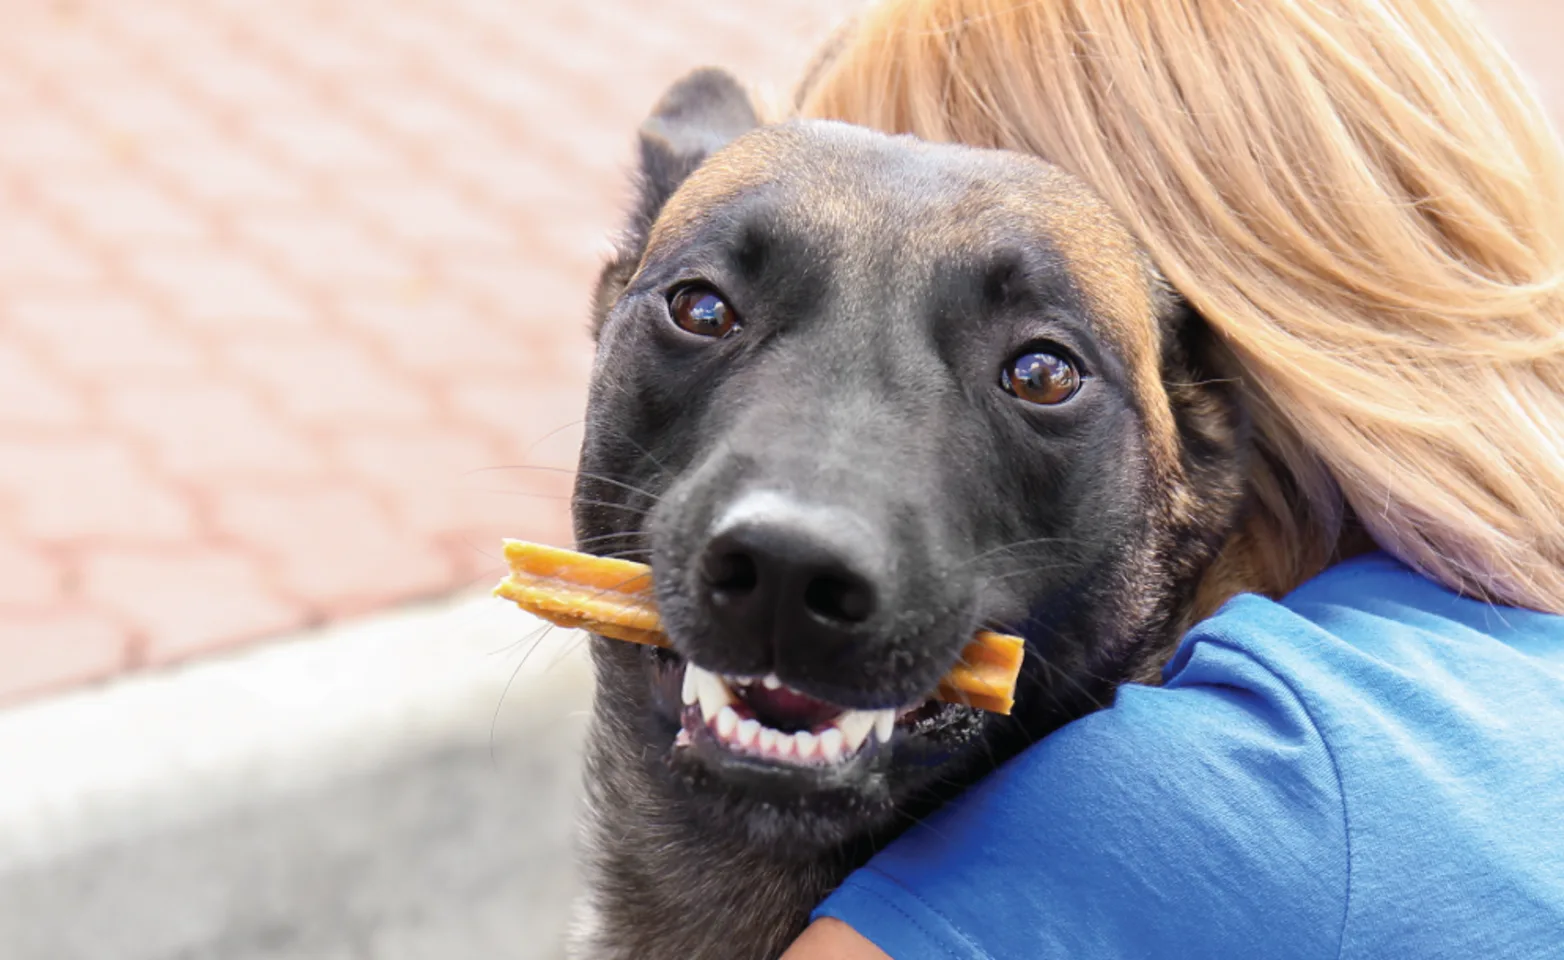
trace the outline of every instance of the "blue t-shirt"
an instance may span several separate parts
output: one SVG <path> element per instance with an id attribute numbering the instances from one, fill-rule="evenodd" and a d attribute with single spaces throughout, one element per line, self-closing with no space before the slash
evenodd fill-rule
<path id="1" fill-rule="evenodd" d="M 1191 631 L 1164 672 L 1164 687 L 1122 687 L 1112 706 L 1068 725 L 1026 751 L 855 872 L 814 914 L 840 918 L 896 958 L 1461 958 L 1564 958 L 1564 618 L 1461 599 L 1380 553 L 1333 567 L 1280 602 L 1243 594 Z"/>

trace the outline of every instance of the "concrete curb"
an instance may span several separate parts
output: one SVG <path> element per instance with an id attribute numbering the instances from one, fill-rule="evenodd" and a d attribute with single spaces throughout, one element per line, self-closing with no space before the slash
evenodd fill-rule
<path id="1" fill-rule="evenodd" d="M 591 688 L 581 634 L 549 629 L 501 600 L 465 597 L 319 631 L 251 650 L 0 712 L 0 949 L 9 960 L 88 958 L 171 960 L 176 957 L 554 957 L 573 880 L 570 865 L 579 745 Z"/>

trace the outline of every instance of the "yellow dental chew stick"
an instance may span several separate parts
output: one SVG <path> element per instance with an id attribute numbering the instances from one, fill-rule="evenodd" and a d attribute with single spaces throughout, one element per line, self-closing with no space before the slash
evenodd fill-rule
<path id="1" fill-rule="evenodd" d="M 582 629 L 609 638 L 657 646 L 668 646 L 652 596 L 651 568 L 631 561 L 598 557 L 569 550 L 517 540 L 505 540 L 503 551 L 511 573 L 493 590 L 495 595 L 512 601 L 526 611 L 562 627 Z M 961 661 L 942 679 L 935 694 L 939 699 L 1008 715 L 1013 705 L 1014 690 L 1023 657 L 1023 639 L 986 630 L 978 632 L 962 652 Z"/>

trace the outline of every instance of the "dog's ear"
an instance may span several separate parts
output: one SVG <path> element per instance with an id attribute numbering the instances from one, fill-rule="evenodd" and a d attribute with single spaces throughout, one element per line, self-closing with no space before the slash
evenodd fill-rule
<path id="1" fill-rule="evenodd" d="M 707 157 L 760 123 L 751 97 L 731 75 L 717 68 L 703 68 L 687 75 L 668 88 L 639 129 L 639 157 L 634 204 L 613 258 L 601 271 L 593 303 L 592 333 L 595 339 L 604 317 L 638 264 L 652 226 L 664 205 L 681 184 Z"/>
<path id="2" fill-rule="evenodd" d="M 1163 381 L 1183 446 L 1186 470 L 1199 484 L 1203 474 L 1223 475 L 1222 465 L 1241 460 L 1248 443 L 1251 426 L 1243 400 L 1241 367 L 1223 339 L 1191 305 L 1178 297 L 1172 316 L 1165 323 L 1163 331 Z"/>
<path id="3" fill-rule="evenodd" d="M 650 226 L 671 194 L 706 158 L 736 138 L 760 125 L 751 99 L 735 79 L 721 69 L 707 68 L 695 71 L 675 83 L 664 94 L 639 130 L 640 167 L 635 225 Z"/>

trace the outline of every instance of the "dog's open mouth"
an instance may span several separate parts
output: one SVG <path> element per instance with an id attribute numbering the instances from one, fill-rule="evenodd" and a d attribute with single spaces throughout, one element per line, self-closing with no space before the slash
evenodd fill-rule
<path id="1" fill-rule="evenodd" d="M 948 710 L 962 709 L 928 699 L 906 707 L 869 710 L 846 708 L 824 701 L 787 686 L 773 674 L 760 678 L 723 677 L 686 661 L 681 688 L 681 725 L 674 746 L 686 747 L 709 742 L 727 754 L 778 767 L 831 768 L 846 765 L 891 743 L 899 726 L 907 730 L 934 721 Z"/>

